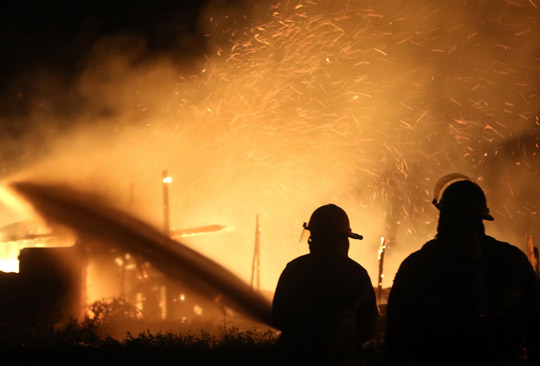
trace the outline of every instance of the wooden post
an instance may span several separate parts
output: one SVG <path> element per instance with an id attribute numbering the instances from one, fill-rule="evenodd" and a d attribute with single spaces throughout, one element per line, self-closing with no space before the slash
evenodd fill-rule
<path id="1" fill-rule="evenodd" d="M 386 239 L 383 237 L 381 237 L 380 246 L 378 252 L 379 269 L 378 280 L 377 301 L 379 303 L 380 303 L 382 295 L 383 284 L 384 274 L 383 270 L 384 260 L 384 256 L 386 248 Z"/>
<path id="2" fill-rule="evenodd" d="M 170 237 L 170 233 L 169 212 L 169 194 L 168 189 L 171 179 L 168 175 L 167 169 L 162 172 L 163 202 L 163 210 L 164 230 L 164 234 Z"/>
<path id="3" fill-rule="evenodd" d="M 252 262 L 251 285 L 252 289 L 254 286 L 254 280 L 255 282 L 256 289 L 260 289 L 260 234 L 259 217 L 257 214 L 256 221 L 255 244 L 254 249 L 254 253 Z"/>
<path id="4" fill-rule="evenodd" d="M 170 227 L 169 208 L 169 191 L 168 189 L 171 182 L 171 177 L 169 177 L 167 170 L 163 170 L 162 173 L 163 202 L 163 217 L 164 233 L 167 237 L 171 237 Z M 170 282 L 167 278 L 164 284 L 165 288 L 162 294 L 165 298 L 164 302 L 165 306 L 164 312 L 165 314 L 164 318 L 169 320 L 173 318 L 174 296 L 174 292 Z"/>

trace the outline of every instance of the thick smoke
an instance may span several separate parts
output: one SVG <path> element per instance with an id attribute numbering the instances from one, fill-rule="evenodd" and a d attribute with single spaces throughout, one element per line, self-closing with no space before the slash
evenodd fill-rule
<path id="1" fill-rule="evenodd" d="M 188 244 L 224 264 L 247 280 L 250 276 L 257 214 L 261 223 L 261 276 L 263 288 L 272 290 L 286 261 L 308 250 L 305 243 L 298 243 L 302 224 L 317 206 L 333 201 L 349 212 L 353 230 L 365 236 L 364 241 L 352 243 L 350 255 L 365 266 L 376 284 L 379 236 L 388 237 L 390 245 L 386 258 L 386 287 L 402 259 L 435 234 L 437 212 L 431 204 L 434 183 L 440 176 L 457 170 L 477 180 L 485 190 L 496 221 L 486 230 L 523 248 L 526 233 L 538 234 L 538 166 L 540 14 L 535 0 L 495 1 L 304 1 L 290 1 L 259 1 L 243 7 L 226 3 L 205 7 L 198 16 L 194 34 L 173 28 L 170 34 L 191 34 L 162 44 L 140 31 L 115 32 L 93 40 L 67 83 L 58 82 L 60 71 L 44 68 L 32 87 L 39 92 L 25 102 L 32 112 L 16 116 L 14 120 L 29 126 L 5 141 L 4 172 L 41 180 L 61 181 L 91 189 L 157 227 L 161 227 L 161 171 L 167 169 L 174 180 L 171 184 L 171 225 L 181 228 L 212 224 L 225 225 L 229 231 L 190 239 Z"/>
<path id="2" fill-rule="evenodd" d="M 100 57 L 99 52 L 104 50 L 100 44 L 106 42 L 119 53 L 125 53 L 129 58 L 131 65 L 150 62 L 155 58 L 165 57 L 185 67 L 204 55 L 206 46 L 204 36 L 198 28 L 198 19 L 206 4 L 206 0 L 183 2 L 161 0 L 150 2 L 138 1 L 132 2 L 80 1 L 76 3 L 62 0 L 49 3 L 34 2 L 22 4 L 15 3 L 3 9 L 1 26 L 0 93 L 0 126 L 2 134 L 2 173 L 16 169 L 10 162 L 15 159 L 15 164 L 25 164 L 44 152 L 57 135 L 79 123 L 84 116 L 93 119 L 118 112 L 117 108 L 112 108 L 101 99 L 87 95 L 79 89 L 80 78 L 94 57 Z M 117 43 L 106 40 L 112 38 L 120 39 Z M 40 148 L 33 149 L 28 148 L 39 143 Z M 122 74 L 114 81 L 121 82 Z M 103 88 L 109 87 L 105 82 Z"/>

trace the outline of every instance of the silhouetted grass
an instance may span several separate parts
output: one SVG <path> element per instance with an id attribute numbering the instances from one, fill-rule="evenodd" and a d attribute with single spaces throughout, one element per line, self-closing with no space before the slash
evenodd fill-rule
<path id="1" fill-rule="evenodd" d="M 4 355 L 24 363 L 50 361 L 54 363 L 85 364 L 146 364 L 160 362 L 173 362 L 177 364 L 202 365 L 229 362 L 237 365 L 246 364 L 270 365 L 272 360 L 278 333 L 271 329 L 241 329 L 224 320 L 222 325 L 215 327 L 211 332 L 203 328 L 196 332 L 190 331 L 163 331 L 149 330 L 162 326 L 165 330 L 171 323 L 156 324 L 139 318 L 137 312 L 128 304 L 119 299 L 110 302 L 96 302 L 91 306 L 89 315 L 79 320 L 70 319 L 61 324 L 49 325 L 43 318 L 22 316 L 7 320 L 0 324 L 0 351 Z M 145 329 L 137 333 L 127 330 L 122 338 L 112 337 L 106 330 L 123 328 L 128 329 Z M 143 328 L 148 324 L 148 329 Z"/>
<path id="2" fill-rule="evenodd" d="M 173 361 L 179 364 L 200 365 L 226 362 L 238 365 L 247 364 L 270 365 L 273 357 L 275 346 L 275 338 L 273 334 L 268 334 L 231 329 L 222 336 L 216 336 L 202 330 L 197 334 L 153 333 L 146 331 L 135 335 L 128 332 L 126 338 L 120 341 L 110 337 L 100 338 L 90 329 L 85 329 L 78 326 L 71 326 L 61 331 L 54 331 L 41 333 L 25 342 L 5 344 L 0 351 L 4 354 L 24 362 L 48 360 L 89 364 L 114 364 L 121 360 L 123 364 L 143 364 L 160 361 L 165 362 Z"/>
<path id="3" fill-rule="evenodd" d="M 274 356 L 279 333 L 270 328 L 240 328 L 231 320 L 224 319 L 223 323 L 210 331 L 202 327 L 195 331 L 172 331 L 150 330 L 160 328 L 138 317 L 134 309 L 119 298 L 111 302 L 97 302 L 92 305 L 90 314 L 79 320 L 70 320 L 62 324 L 53 326 L 30 322 L 26 319 L 15 319 L 9 324 L 3 324 L 0 336 L 0 352 L 7 357 L 12 357 L 20 363 L 29 364 L 45 362 L 82 365 L 139 365 L 144 364 L 213 365 L 221 364 L 244 365 L 274 365 Z M 365 346 L 365 365 L 382 365 L 382 332 Z M 106 330 L 120 327 L 144 329 L 138 332 L 126 330 L 122 338 L 112 337 Z M 144 325 L 150 325 L 145 330 Z"/>

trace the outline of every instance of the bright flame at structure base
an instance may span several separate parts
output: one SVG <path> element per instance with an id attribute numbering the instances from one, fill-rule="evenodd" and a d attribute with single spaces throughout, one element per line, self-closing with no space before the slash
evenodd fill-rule
<path id="1" fill-rule="evenodd" d="M 19 271 L 19 261 L 16 259 L 0 259 L 0 271 L 5 272 L 13 272 L 18 273 Z"/>

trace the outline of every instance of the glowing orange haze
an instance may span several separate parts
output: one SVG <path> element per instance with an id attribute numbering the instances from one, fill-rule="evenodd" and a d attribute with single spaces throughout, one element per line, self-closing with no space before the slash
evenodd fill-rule
<path id="1" fill-rule="evenodd" d="M 229 230 L 184 239 L 184 243 L 224 265 L 249 283 L 254 245 L 256 215 L 261 219 L 261 288 L 273 291 L 281 270 L 290 259 L 307 252 L 307 244 L 299 242 L 303 224 L 317 206 L 332 202 L 348 211 L 352 228 L 366 239 L 351 243 L 350 256 L 366 267 L 376 285 L 380 236 L 388 237 L 384 287 L 388 287 L 401 260 L 435 233 L 436 210 L 430 205 L 432 186 L 439 176 L 457 170 L 480 180 L 502 200 L 508 191 L 498 190 L 498 174 L 490 159 L 497 154 L 498 165 L 516 169 L 515 161 L 509 161 L 497 150 L 509 137 L 525 133 L 535 122 L 540 99 L 534 97 L 528 49 L 540 33 L 524 15 L 527 3 L 494 7 L 493 20 L 513 8 L 512 23 L 503 17 L 499 32 L 510 48 L 502 50 L 469 14 L 468 8 L 417 0 L 399 9 L 383 2 L 295 1 L 257 8 L 250 25 L 234 30 L 232 17 L 210 11 L 202 21 L 212 45 L 206 60 L 197 65 L 198 71 L 187 77 L 167 57 L 143 64 L 131 63 L 145 46 L 142 40 L 127 36 L 105 39 L 97 45 L 77 88 L 80 94 L 117 112 L 101 120 L 80 118 L 77 127 L 60 135 L 51 153 L 30 166 L 21 167 L 17 178 L 65 183 L 101 194 L 118 208 L 128 211 L 161 229 L 162 225 L 162 169 L 173 178 L 169 186 L 171 227 L 179 229 L 207 225 L 223 225 Z M 506 184 L 516 192 L 525 190 L 511 172 Z M 521 233 L 506 232 L 503 240 L 521 239 Z M 511 158 L 527 162 L 535 152 Z M 503 207 L 515 213 L 521 207 L 512 203 Z M 534 167 L 515 176 L 534 175 Z M 534 207 L 523 215 L 534 215 Z M 512 73 L 507 80 L 501 72 Z"/>

